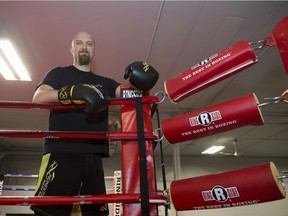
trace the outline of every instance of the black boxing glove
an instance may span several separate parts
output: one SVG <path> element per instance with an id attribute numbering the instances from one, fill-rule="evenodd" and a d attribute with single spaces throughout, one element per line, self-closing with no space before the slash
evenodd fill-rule
<path id="1" fill-rule="evenodd" d="M 89 84 L 78 84 L 76 85 L 68 85 L 61 88 L 58 92 L 58 99 L 60 103 L 64 105 L 71 104 L 76 104 L 80 105 L 83 104 L 87 104 L 87 106 L 85 110 L 87 113 L 99 112 L 105 109 L 109 106 L 109 97 L 108 93 L 107 93 L 101 89 Z"/>
<path id="2" fill-rule="evenodd" d="M 151 66 L 144 62 L 138 61 L 133 63 L 132 63 L 126 67 L 124 75 L 124 79 L 129 79 L 130 84 L 137 89 L 144 91 L 148 91 L 153 88 L 156 83 L 157 82 L 159 77 L 159 73 Z"/>

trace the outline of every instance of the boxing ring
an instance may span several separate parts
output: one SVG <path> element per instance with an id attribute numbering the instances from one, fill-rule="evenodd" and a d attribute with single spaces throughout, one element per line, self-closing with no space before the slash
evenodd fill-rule
<path id="1" fill-rule="evenodd" d="M 225 199 L 231 198 L 235 199 L 235 203 L 245 201 L 247 205 L 281 199 L 285 197 L 285 190 L 281 180 L 284 176 L 280 176 L 276 168 L 273 163 L 269 163 L 253 167 L 207 176 L 172 181 L 169 191 L 157 192 L 156 186 L 151 184 L 155 182 L 153 170 L 147 169 L 147 163 L 154 164 L 153 157 L 146 159 L 150 156 L 145 145 L 150 144 L 153 149 L 153 142 L 157 142 L 161 140 L 155 131 L 146 131 L 143 127 L 135 131 L 109 132 L 104 133 L 92 132 L 46 131 L 28 130 L 0 130 L 0 136 L 12 138 L 62 138 L 71 137 L 79 139 L 91 138 L 100 139 L 122 140 L 123 144 L 128 143 L 128 148 L 137 147 L 139 152 L 136 155 L 136 163 L 139 172 L 137 176 L 133 176 L 134 170 L 128 174 L 123 179 L 123 186 L 128 181 L 131 188 L 131 177 L 138 179 L 134 182 L 135 188 L 124 189 L 128 191 L 121 194 L 115 194 L 65 197 L 31 197 L 27 196 L 19 197 L 8 197 L 4 196 L 0 197 L 0 205 L 20 205 L 24 206 L 33 205 L 65 205 L 105 203 L 123 203 L 124 215 L 130 215 L 129 210 L 133 211 L 138 210 L 140 215 L 156 215 L 158 205 L 168 205 L 172 202 L 176 210 L 180 211 L 193 210 L 197 210 L 205 208 L 213 208 L 210 206 L 219 206 L 219 199 L 226 208 Z M 134 112 L 136 119 L 135 123 L 139 123 L 144 126 L 143 121 L 143 106 L 148 109 L 146 121 L 151 120 L 150 116 L 157 107 L 159 101 L 156 96 L 145 96 L 141 98 L 131 99 L 112 99 L 110 105 L 120 105 L 129 110 L 129 115 Z M 0 104 L 1 108 L 40 109 L 70 109 L 71 107 L 56 105 L 36 104 L 19 102 L 15 103 L 2 101 Z M 250 95 L 246 98 L 242 99 L 238 102 L 236 107 L 242 106 L 250 101 L 252 108 L 258 110 L 254 95 Z M 255 193 L 249 192 L 253 186 L 253 191 L 268 188 L 271 193 L 259 196 Z M 251 182 L 242 182 L 238 179 L 245 179 L 246 174 L 251 177 Z M 126 166 L 124 160 L 123 170 L 131 165 L 136 166 L 132 163 Z M 257 121 L 262 123 L 262 119 L 258 113 Z M 7 174 L 2 177 L 13 177 L 13 174 Z M 167 133 L 163 127 L 164 134 L 170 134 L 171 130 Z M 193 202 L 183 202 L 186 200 L 193 200 Z M 36 174 L 28 177 L 37 177 Z M 133 158 L 135 155 L 133 151 L 132 156 Z M 245 193 L 247 197 L 242 197 Z M 209 205 L 205 204 L 209 200 Z M 139 111 L 137 112 L 137 103 Z M 137 192 L 131 192 L 133 190 Z"/>
<path id="2" fill-rule="evenodd" d="M 26 130 L 0 130 L 0 137 L 15 138 L 50 138 L 55 139 L 64 138 L 121 140 L 122 172 L 122 193 L 101 195 L 79 196 L 43 196 L 39 197 L 29 196 L 16 197 L 12 196 L 0 196 L 0 205 L 20 205 L 24 206 L 35 205 L 86 205 L 100 203 L 123 203 L 123 216 L 142 216 L 158 215 L 158 206 L 164 205 L 166 209 L 172 204 L 177 211 L 185 211 L 234 207 L 241 205 L 251 205 L 286 198 L 285 188 L 282 179 L 288 177 L 287 175 L 280 175 L 273 161 L 258 165 L 231 171 L 185 179 L 172 180 L 169 190 L 165 183 L 165 171 L 162 166 L 164 190 L 159 192 L 156 185 L 154 153 L 154 147 L 165 138 L 171 144 L 213 135 L 249 125 L 264 125 L 264 120 L 260 110 L 264 106 L 281 102 L 287 97 L 283 96 L 268 99 L 266 103 L 259 104 L 257 96 L 253 93 L 216 105 L 171 118 L 165 119 L 160 123 L 158 107 L 165 98 L 161 100 L 156 96 L 125 97 L 123 92 L 132 92 L 139 91 L 127 86 L 121 86 L 122 98 L 118 99 L 110 99 L 109 106 L 120 106 L 121 132 L 93 132 Z M 244 40 L 233 45 L 226 50 L 212 56 L 175 77 L 168 80 L 164 83 L 165 93 L 173 103 L 178 103 L 195 93 L 237 73 L 253 65 L 258 61 L 251 44 Z M 258 43 L 262 46 L 277 46 L 284 64 L 287 71 L 288 47 L 287 39 L 288 31 L 287 27 L 288 17 L 285 17 L 267 38 Z M 0 108 L 43 110 L 54 110 L 79 108 L 79 105 L 38 104 L 26 102 L 0 101 Z M 158 129 L 153 131 L 151 119 L 156 113 L 160 124 Z M 263 193 L 264 188 L 270 193 Z M 272 43 L 268 42 L 268 38 L 272 39 Z"/>
<path id="3" fill-rule="evenodd" d="M 94 139 L 122 140 L 122 148 L 129 148 L 129 154 L 124 157 L 139 157 L 139 162 L 131 163 L 131 160 L 126 164 L 122 161 L 122 172 L 134 166 L 133 170 L 129 175 L 135 179 L 133 184 L 130 179 L 122 181 L 124 193 L 120 194 L 112 194 L 92 196 L 66 197 L 24 197 L 19 199 L 19 197 L 2 197 L 0 203 L 2 205 L 37 205 L 41 204 L 50 205 L 57 203 L 56 205 L 73 204 L 77 204 L 108 203 L 122 202 L 123 203 L 140 203 L 143 212 L 149 212 L 151 208 L 151 203 L 162 204 L 167 202 L 167 197 L 162 193 L 157 193 L 155 184 L 151 190 L 151 179 L 154 183 L 154 165 L 153 156 L 149 155 L 150 159 L 147 165 L 151 167 L 149 178 L 145 171 L 140 172 L 138 166 L 143 170 L 147 170 L 146 154 L 146 143 L 151 150 L 153 148 L 151 140 L 158 140 L 156 133 L 151 131 L 144 131 L 145 124 L 148 126 L 150 118 L 150 108 L 149 104 L 157 102 L 159 98 L 151 96 L 142 98 L 110 99 L 110 106 L 121 105 L 122 113 L 127 120 L 126 121 L 131 129 L 120 132 L 92 132 L 50 131 L 28 130 L 0 130 L 1 137 L 18 138 L 52 138 L 56 139 L 61 138 Z M 16 102 L 2 102 L 1 101 L 1 108 L 31 109 L 35 110 L 67 109 L 76 108 L 76 106 L 64 106 L 53 104 L 40 104 Z M 142 111 L 146 108 L 146 114 L 148 114 L 144 123 L 142 115 Z M 130 120 L 133 115 L 138 119 L 131 125 Z M 138 206 L 130 208 L 126 211 L 137 211 Z M 132 153 L 137 149 L 137 154 Z M 126 126 L 122 122 L 122 128 Z M 148 177 L 150 181 L 148 189 Z M 126 118 L 128 113 L 129 119 Z M 139 184 L 142 185 L 139 189 Z M 8 200 L 5 203 L 5 198 Z M 135 127 L 142 127 L 140 129 Z M 141 143 L 143 146 L 139 147 Z M 155 205 L 154 209 L 157 210 Z M 125 188 L 125 184 L 128 181 Z M 134 183 L 134 188 L 132 187 Z"/>

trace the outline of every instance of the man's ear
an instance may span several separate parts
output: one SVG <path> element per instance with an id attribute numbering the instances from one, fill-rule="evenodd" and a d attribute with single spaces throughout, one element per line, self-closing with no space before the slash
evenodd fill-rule
<path id="1" fill-rule="evenodd" d="M 70 47 L 70 52 L 73 56 L 73 49 L 71 44 Z"/>

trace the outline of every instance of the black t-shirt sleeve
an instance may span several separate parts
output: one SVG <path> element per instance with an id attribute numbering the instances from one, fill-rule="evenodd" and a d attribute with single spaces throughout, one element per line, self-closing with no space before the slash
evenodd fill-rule
<path id="1" fill-rule="evenodd" d="M 111 98 L 115 98 L 116 97 L 116 93 L 115 95 L 117 87 L 121 84 L 112 79 L 109 79 L 110 81 L 108 85 L 104 85 L 108 87 L 107 89 L 103 89 L 108 92 Z"/>
<path id="2" fill-rule="evenodd" d="M 55 89 L 60 89 L 62 87 L 60 81 L 62 79 L 59 79 L 59 75 L 61 71 L 61 68 L 59 67 L 55 67 L 57 68 L 54 68 L 47 72 L 43 79 L 39 84 L 37 87 L 37 88 L 43 84 L 49 85 L 50 86 Z"/>

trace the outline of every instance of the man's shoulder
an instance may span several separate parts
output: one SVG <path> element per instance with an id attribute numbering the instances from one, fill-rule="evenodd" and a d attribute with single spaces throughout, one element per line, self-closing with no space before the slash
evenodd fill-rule
<path id="1" fill-rule="evenodd" d="M 58 76 L 62 76 L 66 73 L 71 73 L 69 74 L 73 73 L 73 67 L 69 66 L 58 66 L 56 67 L 55 67 L 49 70 L 48 73 L 48 74 Z"/>
<path id="2" fill-rule="evenodd" d="M 52 68 L 51 71 L 65 71 L 73 69 L 73 66 L 59 66 Z"/>
<path id="3" fill-rule="evenodd" d="M 95 77 L 95 78 L 104 82 L 116 82 L 114 79 L 101 75 L 95 73 L 91 73 L 94 75 L 91 75 Z"/>

